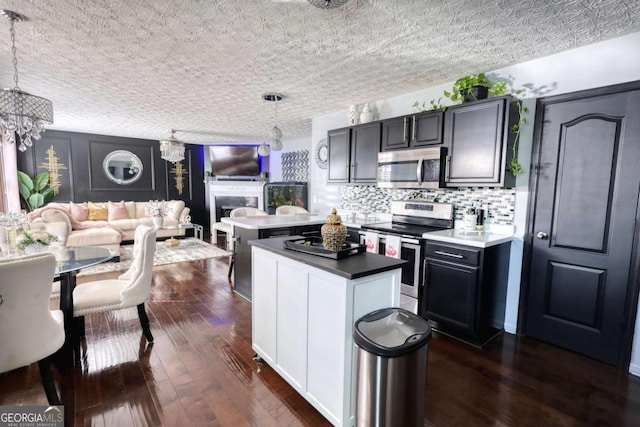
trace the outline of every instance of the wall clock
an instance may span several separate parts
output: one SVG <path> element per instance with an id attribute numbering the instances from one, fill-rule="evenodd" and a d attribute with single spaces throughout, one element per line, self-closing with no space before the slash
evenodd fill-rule
<path id="1" fill-rule="evenodd" d="M 315 161 L 319 168 L 323 169 L 327 169 L 328 163 L 328 147 L 326 139 L 321 139 L 318 143 L 315 150 Z"/>

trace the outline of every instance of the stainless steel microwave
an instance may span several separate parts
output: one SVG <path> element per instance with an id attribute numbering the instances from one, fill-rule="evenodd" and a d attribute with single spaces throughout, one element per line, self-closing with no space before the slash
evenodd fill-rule
<path id="1" fill-rule="evenodd" d="M 385 188 L 407 188 L 426 189 L 439 188 L 444 186 L 443 175 L 443 166 L 446 155 L 446 149 L 442 147 L 426 148 L 381 152 L 378 154 L 377 177 L 377 181 L 378 187 Z"/>

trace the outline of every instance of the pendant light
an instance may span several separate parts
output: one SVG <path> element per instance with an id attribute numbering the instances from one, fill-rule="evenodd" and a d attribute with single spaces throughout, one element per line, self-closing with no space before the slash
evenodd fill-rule
<path id="1" fill-rule="evenodd" d="M 0 124 L 4 129 L 4 137 L 10 143 L 16 143 L 15 136 L 16 132 L 20 138 L 19 151 L 25 151 L 32 146 L 32 140 L 39 140 L 45 129 L 44 124 L 53 124 L 53 107 L 51 101 L 28 93 L 21 90 L 18 85 L 18 73 L 14 23 L 24 21 L 26 17 L 13 11 L 1 9 L 0 14 L 10 20 L 11 49 L 13 61 L 15 87 L 13 89 L 5 88 L 0 91 Z"/>
<path id="2" fill-rule="evenodd" d="M 262 142 L 262 143 L 258 148 L 258 154 L 261 156 L 269 156 L 271 151 L 270 147 L 264 142 Z"/>
<path id="3" fill-rule="evenodd" d="M 282 141 L 281 140 L 282 136 L 282 132 L 277 125 L 277 105 L 284 97 L 283 95 L 276 93 L 267 93 L 262 95 L 264 101 L 274 102 L 274 126 L 270 132 L 271 146 L 271 150 L 276 151 L 281 151 L 283 147 Z M 262 144 L 266 146 L 266 142 Z"/>

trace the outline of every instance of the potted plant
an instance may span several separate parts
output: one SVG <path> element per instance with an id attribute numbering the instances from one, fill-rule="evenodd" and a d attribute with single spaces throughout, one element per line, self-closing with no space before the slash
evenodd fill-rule
<path id="1" fill-rule="evenodd" d="M 487 98 L 491 84 L 487 77 L 484 73 L 464 76 L 455 81 L 452 92 L 444 91 L 444 95 L 455 102 L 461 101 L 463 102 L 470 102 Z"/>
<path id="2" fill-rule="evenodd" d="M 37 175 L 32 179 L 25 173 L 18 170 L 19 191 L 25 206 L 30 212 L 42 206 L 53 198 L 54 194 L 53 189 L 49 185 L 49 172 L 44 172 Z"/>

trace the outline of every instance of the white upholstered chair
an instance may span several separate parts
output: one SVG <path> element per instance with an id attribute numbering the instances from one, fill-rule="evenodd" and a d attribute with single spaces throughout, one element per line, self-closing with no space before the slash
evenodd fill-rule
<path id="1" fill-rule="evenodd" d="M 50 356 L 64 345 L 65 335 L 62 310 L 49 310 L 49 297 L 55 272 L 55 260 L 52 254 L 45 253 L 20 257 L 0 259 L 0 373 L 26 366 L 38 361 L 42 382 L 50 405 L 60 405 L 51 371 Z"/>
<path id="2" fill-rule="evenodd" d="M 74 317 L 81 317 L 88 314 L 117 310 L 137 306 L 139 319 L 146 339 L 150 343 L 154 341 L 149 325 L 149 321 L 145 310 L 144 303 L 150 295 L 151 288 L 153 261 L 155 249 L 156 230 L 151 227 L 140 225 L 135 229 L 132 264 L 129 269 L 116 279 L 108 279 L 89 282 L 78 285 L 73 292 L 74 304 Z"/>
<path id="3" fill-rule="evenodd" d="M 230 211 L 230 217 L 236 217 L 257 216 L 265 216 L 269 214 L 261 209 L 250 207 L 240 207 L 234 209 Z"/>
<path id="4" fill-rule="evenodd" d="M 284 205 L 276 208 L 276 212 L 275 210 L 276 215 L 281 215 L 302 214 L 308 214 L 309 212 L 305 208 L 297 206 L 292 206 Z"/>

